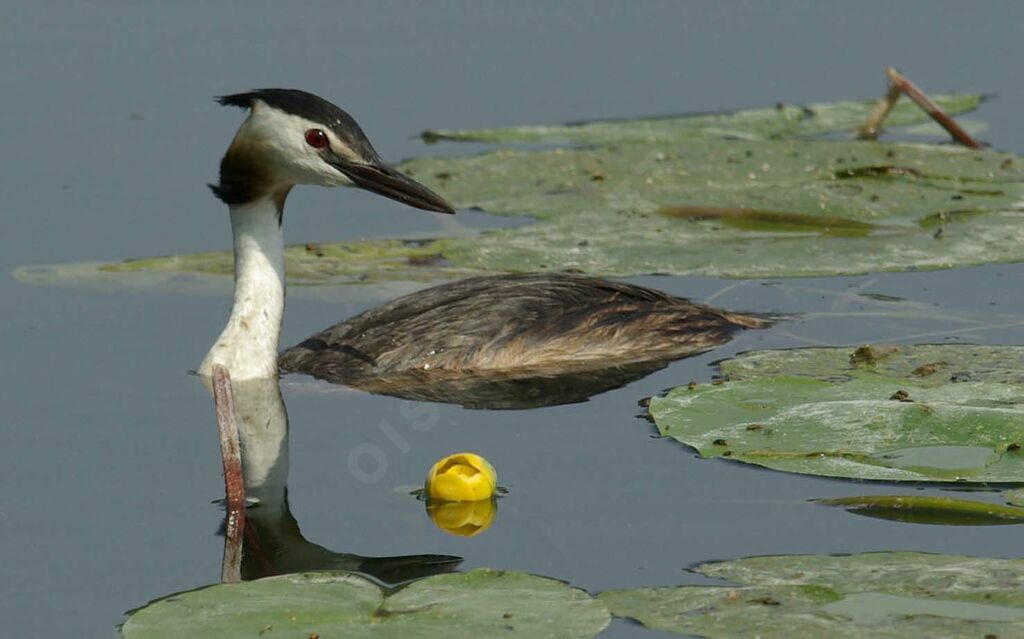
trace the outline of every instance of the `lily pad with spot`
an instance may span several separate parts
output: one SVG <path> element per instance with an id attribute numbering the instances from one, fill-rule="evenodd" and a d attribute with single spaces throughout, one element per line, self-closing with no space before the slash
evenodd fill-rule
<path id="1" fill-rule="evenodd" d="M 1024 482 L 1024 457 L 1020 445 L 1024 440 L 1024 348 L 957 345 L 925 345 L 883 349 L 815 348 L 748 353 L 719 363 L 724 383 L 678 387 L 650 401 L 649 411 L 660 433 L 693 447 L 704 457 L 721 457 L 790 472 L 867 480 L 957 482 Z"/>
<path id="2" fill-rule="evenodd" d="M 216 585 L 170 596 L 132 612 L 120 631 L 126 639 L 153 639 L 186 637 L 227 639 L 266 636 L 308 637 L 313 636 L 361 639 L 415 638 L 473 639 L 493 635 L 530 638 L 594 638 L 611 620 L 605 606 L 585 592 L 555 580 L 525 574 L 479 569 L 468 573 L 440 575 L 421 580 L 390 594 L 369 580 L 351 573 L 310 573 L 285 575 L 236 584 Z"/>
<path id="3" fill-rule="evenodd" d="M 693 569 L 698 574 L 731 581 L 735 586 L 686 586 L 610 591 L 598 595 L 614 615 L 634 619 L 649 628 L 682 635 L 698 635 L 711 638 L 810 639 L 901 639 L 905 637 L 943 637 L 947 639 L 1024 636 L 1024 560 L 969 557 L 909 552 L 879 552 L 843 556 L 813 555 L 767 556 L 704 564 Z"/>

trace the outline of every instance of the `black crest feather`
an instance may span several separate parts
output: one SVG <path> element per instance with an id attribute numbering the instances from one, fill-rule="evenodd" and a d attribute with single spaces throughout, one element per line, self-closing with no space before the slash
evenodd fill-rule
<path id="1" fill-rule="evenodd" d="M 362 156 L 366 158 L 376 158 L 377 154 L 356 121 L 344 110 L 330 102 L 312 93 L 294 89 L 271 88 L 221 96 L 215 98 L 220 105 L 252 108 L 255 101 L 259 100 L 271 107 L 321 124 L 332 131 Z"/>

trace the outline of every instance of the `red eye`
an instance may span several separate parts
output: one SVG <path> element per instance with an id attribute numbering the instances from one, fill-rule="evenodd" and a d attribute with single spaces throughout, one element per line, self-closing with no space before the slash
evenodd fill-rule
<path id="1" fill-rule="evenodd" d="M 328 138 L 324 131 L 320 129 L 310 129 L 305 132 L 305 140 L 312 148 L 321 149 L 328 147 L 329 142 Z"/>

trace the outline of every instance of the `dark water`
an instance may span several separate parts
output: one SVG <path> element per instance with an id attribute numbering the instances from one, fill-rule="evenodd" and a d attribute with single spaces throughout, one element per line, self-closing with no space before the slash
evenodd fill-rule
<path id="1" fill-rule="evenodd" d="M 978 90 L 1000 94 L 978 114 L 992 125 L 983 136 L 1001 148 L 1024 152 L 1019 36 L 1024 25 L 1024 7 L 1015 3 L 632 3 L 468 3 L 443 7 L 406 3 L 247 3 L 14 2 L 5 6 L 0 24 L 0 137 L 4 142 L 0 267 L 7 273 L 19 265 L 189 252 L 230 246 L 226 216 L 204 187 L 241 116 L 211 103 L 210 95 L 275 84 L 309 89 L 340 103 L 358 118 L 383 156 L 395 159 L 426 152 L 412 134 L 427 127 L 472 127 L 701 110 L 878 95 L 884 90 L 882 67 L 898 65 L 927 90 Z M 831 316 L 744 335 L 730 345 L 579 405 L 495 414 L 437 405 L 436 423 L 426 431 L 412 428 L 403 403 L 285 378 L 284 392 L 291 419 L 291 508 L 306 538 L 334 550 L 369 555 L 444 553 L 465 557 L 464 567 L 491 566 L 555 576 L 592 591 L 695 581 L 681 569 L 700 560 L 762 554 L 904 549 L 1009 556 L 1021 553 L 1019 529 L 915 526 L 863 518 L 806 503 L 807 499 L 861 493 L 863 485 L 773 473 L 718 461 L 702 461 L 674 442 L 654 439 L 635 402 L 674 384 L 710 376 L 709 362 L 745 349 L 870 341 L 1024 343 L 1021 266 L 995 266 L 944 272 L 760 283 L 683 278 L 641 278 L 637 281 L 727 307 L 754 310 L 850 312 L 878 309 L 857 291 L 905 297 L 983 321 L 966 332 L 955 322 Z M 219 510 L 210 503 L 222 490 L 211 399 L 188 369 L 195 367 L 226 318 L 228 297 L 31 288 L 0 277 L 0 402 L 0 636 L 111 636 L 124 611 L 155 597 L 217 581 L 220 561 Z M 512 494 L 501 502 L 497 522 L 485 534 L 467 539 L 443 535 L 400 487 L 418 483 L 434 459 L 456 450 L 476 450 L 492 460 Z M 363 193 L 305 189 L 292 194 L 286 226 L 290 243 L 436 230 L 438 219 Z M 295 297 L 287 310 L 284 342 L 290 343 L 357 309 Z M 387 464 L 375 482 L 360 482 L 350 469 L 349 456 L 359 445 L 376 447 Z M 617 621 L 606 637 L 657 635 Z"/>

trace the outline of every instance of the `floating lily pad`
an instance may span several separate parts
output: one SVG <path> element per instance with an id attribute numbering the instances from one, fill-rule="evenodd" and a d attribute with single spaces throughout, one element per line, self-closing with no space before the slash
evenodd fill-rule
<path id="1" fill-rule="evenodd" d="M 384 301 L 413 292 L 439 280 L 467 277 L 480 272 L 446 264 L 436 256 L 442 241 L 429 239 L 407 239 L 403 240 L 364 240 L 318 245 L 314 248 L 303 246 L 288 247 L 285 252 L 290 298 L 299 298 L 370 303 Z M 111 263 L 87 262 L 28 266 L 15 269 L 13 277 L 24 284 L 40 286 L 66 286 L 95 290 L 154 290 L 190 294 L 220 294 L 230 290 L 233 258 L 230 252 L 222 251 L 128 260 Z"/>
<path id="2" fill-rule="evenodd" d="M 601 603 L 584 592 L 552 579 L 523 574 L 482 569 L 462 574 L 439 575 L 416 582 L 389 595 L 369 580 L 349 573 L 310 573 L 285 575 L 236 584 L 218 585 L 169 596 L 132 612 L 120 631 L 126 639 L 149 639 L 189 637 L 248 638 L 260 636 L 373 638 L 476 638 L 493 635 L 536 638 L 590 638 L 601 632 L 611 617 Z"/>
<path id="3" fill-rule="evenodd" d="M 747 140 L 765 140 L 798 137 L 854 129 L 863 123 L 876 105 L 877 100 L 866 100 L 811 104 L 805 106 L 780 104 L 775 106 L 705 114 L 686 114 L 633 119 L 600 120 L 556 125 L 524 126 L 471 130 L 427 130 L 422 135 L 427 142 L 443 140 L 504 143 L 512 142 L 563 141 L 584 144 L 593 144 L 629 141 L 654 142 L 672 142 L 687 141 L 697 138 L 727 138 Z M 929 117 L 907 100 L 900 100 L 885 121 L 889 127 L 927 123 Z M 935 95 L 934 100 L 953 116 L 977 109 L 983 98 L 978 94 Z"/>
<path id="4" fill-rule="evenodd" d="M 843 556 L 809 555 L 759 557 L 699 565 L 694 571 L 708 577 L 726 579 L 739 584 L 734 587 L 683 586 L 602 592 L 599 597 L 615 616 L 633 618 L 649 628 L 677 634 L 714 638 L 807 639 L 898 639 L 913 637 L 971 638 L 1024 636 L 1024 560 L 967 557 L 908 552 L 881 552 Z"/>
<path id="5" fill-rule="evenodd" d="M 622 276 L 651 273 L 749 277 L 832 275 L 913 269 L 928 269 L 1024 259 L 1024 163 L 1008 154 L 964 150 L 946 146 L 900 146 L 875 143 L 801 140 L 740 142 L 700 139 L 683 145 L 635 143 L 573 149 L 499 151 L 469 158 L 423 158 L 406 163 L 403 168 L 453 200 L 460 207 L 476 207 L 495 214 L 536 216 L 538 223 L 484 233 L 478 238 L 450 243 L 442 253 L 449 262 L 473 269 L 511 271 L 574 269 L 593 274 Z"/>
<path id="6" fill-rule="evenodd" d="M 812 276 L 921 269 L 1024 260 L 1024 160 L 1012 154 L 969 150 L 946 145 L 905 145 L 806 139 L 808 135 L 853 128 L 866 113 L 869 103 L 836 103 L 808 108 L 774 107 L 722 114 L 616 121 L 564 127 L 530 127 L 464 134 L 496 140 L 567 139 L 589 146 L 567 148 L 505 149 L 470 157 L 427 157 L 407 161 L 401 168 L 449 198 L 460 208 L 476 207 L 494 215 L 533 215 L 536 223 L 475 234 L 411 240 L 367 240 L 290 248 L 287 254 L 289 277 L 303 283 L 338 284 L 434 281 L 487 272 L 575 270 L 608 277 L 656 273 L 744 277 Z M 231 258 L 227 252 L 131 261 L 76 269 L 65 266 L 19 270 L 15 277 L 31 283 L 80 283 L 111 273 L 150 271 L 228 273 Z M 893 123 L 923 122 L 924 114 L 901 102 Z M 976 94 L 947 99 L 952 112 L 970 110 L 981 100 Z"/>
<path id="7" fill-rule="evenodd" d="M 1002 494 L 1008 503 L 1018 506 L 1024 507 L 1024 488 L 1018 488 L 1005 491 Z"/>
<path id="8" fill-rule="evenodd" d="M 956 345 L 929 345 L 887 348 L 817 348 L 753 352 L 719 363 L 726 382 L 678 387 L 650 401 L 649 411 L 662 435 L 670 436 L 698 450 L 703 457 L 722 457 L 784 471 L 848 478 L 896 481 L 1024 482 L 1024 417 L 1023 348 Z"/>
<path id="9" fill-rule="evenodd" d="M 1024 508 L 940 496 L 920 495 L 869 495 L 816 500 L 820 504 L 844 508 L 850 512 L 864 516 L 908 523 L 943 525 L 999 525 L 1024 523 Z"/>
<path id="10" fill-rule="evenodd" d="M 376 277 L 387 280 L 389 274 L 399 270 L 402 278 L 415 278 L 418 266 L 428 265 L 441 259 L 442 244 L 430 239 L 408 239 L 402 240 L 355 241 L 326 244 L 311 244 L 287 247 L 285 255 L 290 281 L 297 283 L 314 283 L 324 280 L 334 283 L 350 283 Z M 106 271 L 119 273 L 154 270 L 187 271 L 224 275 L 233 275 L 233 256 L 228 250 L 187 255 L 127 260 L 100 267 Z"/>

